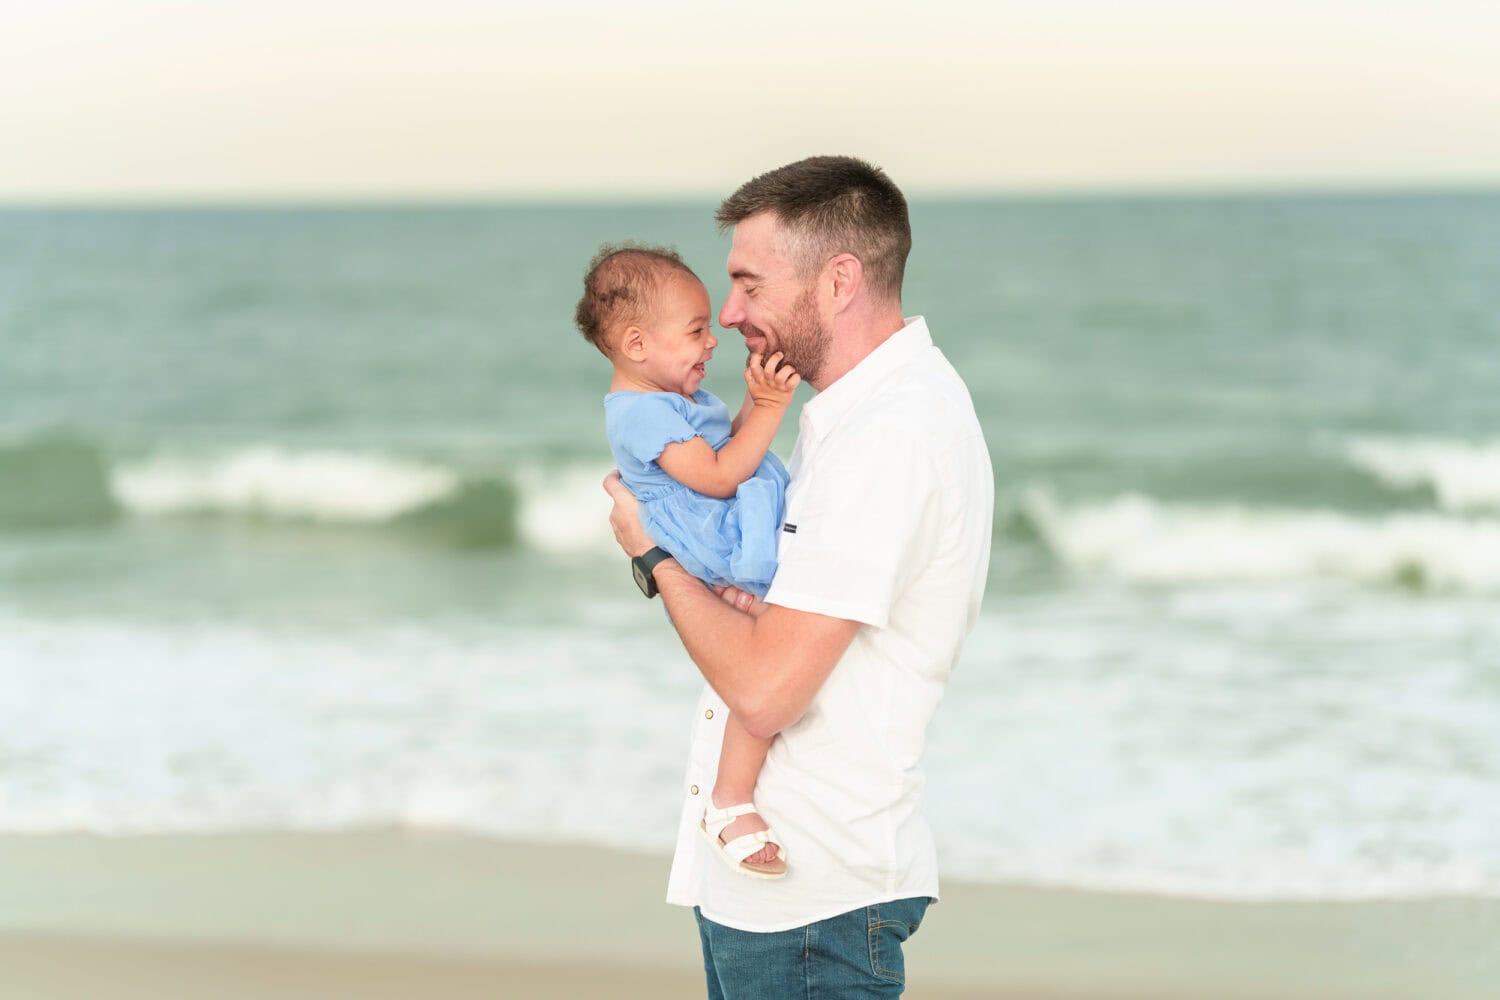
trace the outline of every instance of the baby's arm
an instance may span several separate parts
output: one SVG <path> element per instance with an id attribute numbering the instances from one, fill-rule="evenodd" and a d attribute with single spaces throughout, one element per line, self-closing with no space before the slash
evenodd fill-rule
<path id="1" fill-rule="evenodd" d="M 734 416 L 731 422 L 731 435 L 738 434 L 741 425 L 745 419 L 754 409 L 756 404 L 753 396 L 748 391 L 744 398 L 740 412 Z"/>
<path id="2" fill-rule="evenodd" d="M 668 445 L 657 459 L 657 464 L 677 481 L 705 495 L 723 498 L 732 497 L 740 484 L 750 478 L 765 457 L 801 377 L 789 366 L 781 363 L 782 354 L 778 352 L 763 361 L 760 355 L 754 355 L 746 369 L 747 403 L 740 413 L 732 438 L 716 452 L 702 436 Z"/>

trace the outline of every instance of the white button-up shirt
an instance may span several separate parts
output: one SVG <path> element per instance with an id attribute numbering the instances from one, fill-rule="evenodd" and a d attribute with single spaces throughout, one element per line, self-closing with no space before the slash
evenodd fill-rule
<path id="1" fill-rule="evenodd" d="M 714 784 L 727 707 L 707 686 L 696 709 L 678 840 L 668 887 L 668 903 L 701 907 L 704 917 L 741 930 L 768 932 L 789 929 L 872 904 L 908 897 L 939 895 L 935 848 L 923 811 L 924 779 L 920 766 L 926 731 L 981 602 L 989 560 L 993 499 L 992 468 L 968 390 L 931 339 L 919 316 L 807 403 L 801 414 L 775 576 L 766 599 L 771 604 L 864 623 L 803 716 L 774 740 L 754 792 L 758 810 L 786 844 L 788 875 L 779 881 L 752 880 L 737 874 L 715 856 L 697 827 Z"/>

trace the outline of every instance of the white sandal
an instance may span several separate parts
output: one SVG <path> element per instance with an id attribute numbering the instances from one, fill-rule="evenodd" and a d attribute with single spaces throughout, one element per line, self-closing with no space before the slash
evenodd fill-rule
<path id="1" fill-rule="evenodd" d="M 753 803 L 743 802 L 719 810 L 709 802 L 699 828 L 715 848 L 715 852 L 723 861 L 740 874 L 753 878 L 770 880 L 784 877 L 786 873 L 786 849 L 771 828 L 738 837 L 726 843 L 719 838 L 722 831 L 737 818 L 757 811 Z M 777 857 L 768 862 L 750 862 L 745 860 L 768 844 L 776 845 L 778 852 Z"/>

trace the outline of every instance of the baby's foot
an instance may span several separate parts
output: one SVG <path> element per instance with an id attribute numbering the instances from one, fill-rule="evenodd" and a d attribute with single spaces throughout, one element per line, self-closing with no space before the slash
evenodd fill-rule
<path id="1" fill-rule="evenodd" d="M 752 834 L 769 829 L 769 825 L 758 814 L 752 812 L 736 818 L 718 834 L 720 842 L 726 844 L 741 836 Z M 778 847 L 774 844 L 768 844 L 744 860 L 749 863 L 756 864 L 770 863 L 778 856 Z M 713 806 L 720 809 L 728 807 L 738 801 L 748 801 L 748 796 L 724 796 L 715 791 L 711 796 Z"/>

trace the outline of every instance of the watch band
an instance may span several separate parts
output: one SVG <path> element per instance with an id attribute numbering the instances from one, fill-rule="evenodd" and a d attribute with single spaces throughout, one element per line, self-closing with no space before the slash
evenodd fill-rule
<path id="1" fill-rule="evenodd" d="M 648 598 L 654 598 L 659 592 L 654 579 L 654 571 L 661 562 L 671 557 L 670 553 L 657 545 L 645 553 L 631 560 L 633 575 L 643 594 Z"/>

